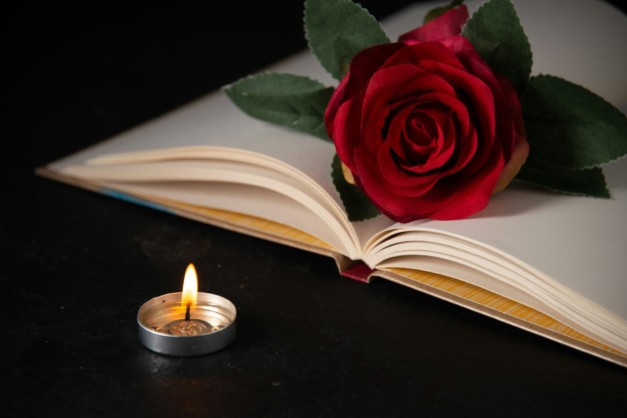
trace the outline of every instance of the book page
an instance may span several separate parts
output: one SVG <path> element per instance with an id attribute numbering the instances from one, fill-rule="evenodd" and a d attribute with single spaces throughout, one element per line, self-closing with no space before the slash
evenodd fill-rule
<path id="1" fill-rule="evenodd" d="M 614 195 L 611 200 L 561 195 L 518 185 L 501 193 L 497 202 L 478 215 L 466 220 L 450 222 L 426 221 L 405 225 L 396 225 L 389 231 L 401 231 L 378 242 L 375 254 L 368 257 L 369 264 L 384 268 L 409 268 L 426 270 L 463 280 L 534 308 L 623 352 L 627 350 L 627 320 L 624 296 L 627 292 L 625 249 L 627 244 L 627 159 L 607 166 L 607 178 Z"/>
<path id="2" fill-rule="evenodd" d="M 454 222 L 430 221 L 420 226 L 451 233 L 480 242 L 522 261 L 538 271 L 583 296 L 615 313 L 627 322 L 627 305 L 624 300 L 627 293 L 627 281 L 625 277 L 627 270 L 627 160 L 621 160 L 605 167 L 606 178 L 612 195 L 612 199 L 602 199 L 564 195 L 520 184 L 513 185 L 493 198 L 487 209 L 469 219 Z"/>

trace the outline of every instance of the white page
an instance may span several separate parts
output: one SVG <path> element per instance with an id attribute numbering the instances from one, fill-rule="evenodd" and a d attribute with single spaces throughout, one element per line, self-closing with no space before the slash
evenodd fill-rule
<path id="1" fill-rule="evenodd" d="M 557 193 L 539 191 L 536 187 L 512 186 L 492 199 L 487 209 L 465 221 L 431 221 L 423 226 L 462 235 L 484 243 L 519 259 L 578 293 L 608 309 L 627 320 L 627 304 L 625 300 L 627 288 L 627 159 L 609 166 L 605 169 L 613 199 L 599 199 L 564 195 Z"/>

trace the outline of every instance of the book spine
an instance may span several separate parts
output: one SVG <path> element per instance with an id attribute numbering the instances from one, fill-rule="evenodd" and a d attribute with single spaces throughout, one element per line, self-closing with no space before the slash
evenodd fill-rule
<path id="1" fill-rule="evenodd" d="M 365 283 L 368 283 L 372 274 L 374 271 L 363 262 L 357 262 L 349 267 L 344 269 L 340 272 L 341 275 L 350 279 Z"/>

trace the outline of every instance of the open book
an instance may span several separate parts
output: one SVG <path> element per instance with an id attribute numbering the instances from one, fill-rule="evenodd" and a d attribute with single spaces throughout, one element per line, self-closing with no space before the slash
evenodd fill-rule
<path id="1" fill-rule="evenodd" d="M 400 225 L 383 216 L 360 222 L 349 222 L 330 176 L 334 150 L 332 143 L 252 119 L 234 106 L 222 92 L 217 92 L 104 142 L 37 169 L 42 176 L 200 221 L 332 257 L 342 275 L 367 282 L 374 277 L 391 280 L 436 296 L 626 367 L 627 362 L 627 160 L 615 162 L 604 168 L 612 199 L 598 199 L 564 195 L 517 183 L 495 196 L 486 210 L 467 219 L 452 221 L 423 220 Z M 609 5 L 593 0 L 571 1 L 566 12 L 555 2 L 525 0 L 514 2 L 534 52 L 534 72 L 561 75 L 600 94 L 623 111 L 627 110 L 627 86 L 622 71 L 627 65 L 621 42 L 627 38 L 627 17 Z M 391 39 L 420 24 L 426 11 L 441 3 L 420 3 L 381 22 Z M 309 52 L 303 52 L 268 69 L 309 76 L 333 84 Z M 467 2 L 471 13 L 478 3 Z"/>

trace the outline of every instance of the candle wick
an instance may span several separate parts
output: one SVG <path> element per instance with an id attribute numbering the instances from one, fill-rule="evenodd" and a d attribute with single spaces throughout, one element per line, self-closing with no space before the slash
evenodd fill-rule
<path id="1" fill-rule="evenodd" d="M 187 304 L 186 306 L 185 321 L 190 321 L 190 304 Z"/>

